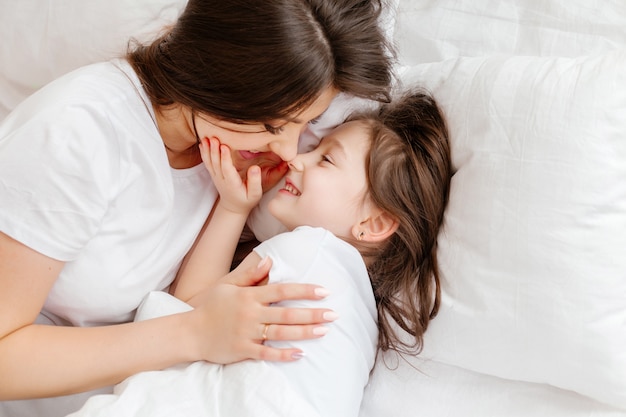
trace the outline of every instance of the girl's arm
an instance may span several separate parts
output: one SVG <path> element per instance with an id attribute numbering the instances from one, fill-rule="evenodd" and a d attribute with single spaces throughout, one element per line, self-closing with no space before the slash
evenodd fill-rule
<path id="1" fill-rule="evenodd" d="M 201 290 L 213 283 L 219 278 L 228 274 L 238 242 L 248 216 L 253 207 L 257 205 L 262 196 L 261 171 L 258 166 L 253 166 L 248 169 L 245 183 L 241 178 L 232 162 L 230 149 L 214 138 L 209 140 L 205 138 L 200 143 L 201 156 L 220 195 L 219 200 L 204 226 L 198 239 L 180 269 L 171 291 L 177 298 L 187 301 Z"/>
<path id="2" fill-rule="evenodd" d="M 259 344 L 266 323 L 275 323 L 276 333 L 271 336 L 277 340 L 318 338 L 312 331 L 319 323 L 329 322 L 322 315 L 329 309 L 292 309 L 288 311 L 268 306 L 283 299 L 322 299 L 325 294 L 318 286 L 289 284 L 262 286 L 249 286 L 267 275 L 271 262 L 238 270 L 190 300 L 195 309 L 188 312 L 140 322 L 89 328 L 37 325 L 33 324 L 63 266 L 62 262 L 47 257 L 0 233 L 0 347 L 0 400 L 20 399 L 69 394 L 114 384 L 139 371 L 156 370 L 183 362 L 203 360 L 219 363 L 230 363 L 249 358 L 282 361 L 292 361 L 300 351 L 296 349 L 277 349 Z"/>

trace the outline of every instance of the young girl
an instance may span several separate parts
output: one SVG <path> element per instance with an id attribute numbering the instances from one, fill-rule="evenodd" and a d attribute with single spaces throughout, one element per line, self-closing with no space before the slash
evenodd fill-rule
<path id="1" fill-rule="evenodd" d="M 299 346 L 307 357 L 289 366 L 276 365 L 323 416 L 357 415 L 363 389 L 374 361 L 376 348 L 419 352 L 429 321 L 437 312 L 440 294 L 436 255 L 436 242 L 447 202 L 451 172 L 447 131 L 444 119 L 435 102 L 428 94 L 418 91 L 404 96 L 376 112 L 355 115 L 322 139 L 316 149 L 291 160 L 282 188 L 269 204 L 269 211 L 291 231 L 274 237 L 260 244 L 234 271 L 273 260 L 268 282 L 316 282 L 332 292 L 322 303 L 340 317 L 327 327 L 315 327 L 313 331 L 327 336 L 322 341 L 282 342 L 268 340 L 299 330 L 273 324 L 258 326 L 258 339 L 276 347 Z M 202 157 L 220 193 L 212 218 L 189 259 L 180 272 L 174 294 L 186 300 L 228 271 L 238 237 L 233 231 L 242 228 L 248 213 L 261 196 L 260 185 L 250 174 L 244 183 L 232 166 L 227 147 L 214 139 L 203 139 L 201 149 Z M 281 307 L 308 306 L 307 301 L 285 301 L 274 304 Z M 398 336 L 398 327 L 413 336 L 412 341 Z M 212 270 L 217 264 L 222 269 Z"/>

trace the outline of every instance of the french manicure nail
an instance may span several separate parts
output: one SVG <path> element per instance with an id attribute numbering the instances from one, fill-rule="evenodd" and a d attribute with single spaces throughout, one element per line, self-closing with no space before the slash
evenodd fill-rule
<path id="1" fill-rule="evenodd" d="M 320 327 L 315 327 L 313 330 L 313 334 L 321 336 L 326 334 L 329 330 L 328 328 L 323 326 L 318 326 Z"/>
<path id="2" fill-rule="evenodd" d="M 294 359 L 301 359 L 306 356 L 305 352 L 296 352 L 291 355 L 291 357 Z"/>
<path id="3" fill-rule="evenodd" d="M 263 268 L 267 263 L 268 262 L 268 258 L 267 256 L 262 259 L 261 260 L 257 265 L 257 270 L 259 270 Z"/>
<path id="4" fill-rule="evenodd" d="M 330 296 L 330 291 L 325 288 L 321 287 L 317 287 L 314 291 L 317 296 L 322 297 L 327 297 L 329 294 Z"/>
<path id="5" fill-rule="evenodd" d="M 336 313 L 332 311 L 328 311 L 323 313 L 323 318 L 328 321 L 333 321 L 339 318 L 339 315 Z"/>

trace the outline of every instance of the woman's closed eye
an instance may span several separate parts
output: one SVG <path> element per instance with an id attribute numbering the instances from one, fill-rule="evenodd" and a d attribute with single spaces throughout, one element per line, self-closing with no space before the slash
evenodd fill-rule
<path id="1" fill-rule="evenodd" d="M 309 121 L 308 123 L 313 125 L 317 123 L 318 123 L 321 118 L 322 115 L 319 116 Z"/>
<path id="2" fill-rule="evenodd" d="M 269 132 L 271 134 L 276 135 L 280 134 L 284 129 L 284 126 L 280 126 L 276 127 L 268 124 L 265 124 L 264 127 L 268 133 Z"/>

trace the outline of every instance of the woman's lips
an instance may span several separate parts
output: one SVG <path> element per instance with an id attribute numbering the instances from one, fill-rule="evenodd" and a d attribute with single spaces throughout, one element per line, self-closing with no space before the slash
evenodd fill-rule
<path id="1" fill-rule="evenodd" d="M 261 152 L 257 152 L 245 150 L 240 150 L 239 153 L 242 158 L 242 159 L 247 160 L 257 158 L 263 155 L 265 153 Z"/>

